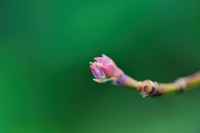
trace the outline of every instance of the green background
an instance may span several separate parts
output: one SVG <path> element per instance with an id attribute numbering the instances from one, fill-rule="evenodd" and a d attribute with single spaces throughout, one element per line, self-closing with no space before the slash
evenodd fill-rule
<path id="1" fill-rule="evenodd" d="M 98 84 L 92 81 L 93 76 L 89 68 L 89 61 L 93 61 L 93 58 L 105 54 L 111 57 L 122 70 L 128 75 L 138 80 L 144 80 L 149 79 L 160 82 L 170 82 L 174 80 L 178 77 L 189 75 L 199 70 L 200 66 L 200 0 L 103 0 L 99 1 L 87 0 L 83 1 L 79 0 L 0 0 L 0 133 L 200 133 L 200 104 L 199 106 L 200 87 L 196 87 L 192 90 L 181 94 L 173 94 L 159 98 L 143 98 L 138 92 L 110 85 L 110 83 L 102 84 Z"/>

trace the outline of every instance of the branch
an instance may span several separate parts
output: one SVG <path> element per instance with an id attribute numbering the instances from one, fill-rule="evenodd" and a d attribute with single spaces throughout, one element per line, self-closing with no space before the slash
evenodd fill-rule
<path id="1" fill-rule="evenodd" d="M 178 78 L 178 79 L 171 83 L 162 83 L 154 82 L 150 80 L 141 81 L 137 81 L 134 79 L 126 75 L 122 75 L 121 79 L 117 81 L 121 85 L 130 89 L 133 89 L 138 91 L 144 96 L 142 97 L 150 96 L 154 97 L 157 96 L 161 96 L 165 94 L 173 93 L 178 92 L 182 92 L 187 90 L 197 85 L 200 85 L 200 72 L 198 72 L 194 74 L 193 75 L 182 78 Z"/>
<path id="2" fill-rule="evenodd" d="M 110 81 L 115 85 L 116 85 L 120 86 L 139 91 L 142 96 L 143 94 L 143 97 L 150 96 L 152 97 L 161 96 L 165 94 L 173 93 L 178 92 L 182 92 L 187 90 L 193 87 L 193 86 L 200 85 L 200 71 L 190 76 L 179 78 L 173 82 L 171 83 L 160 83 L 154 82 L 150 80 L 140 81 L 138 81 L 126 75 L 122 70 L 118 68 L 112 59 L 104 55 L 101 57 L 94 58 L 97 62 L 92 63 L 91 61 L 90 63 L 90 67 L 94 76 L 97 79 L 92 79 L 96 82 L 100 83 L 104 83 Z"/>

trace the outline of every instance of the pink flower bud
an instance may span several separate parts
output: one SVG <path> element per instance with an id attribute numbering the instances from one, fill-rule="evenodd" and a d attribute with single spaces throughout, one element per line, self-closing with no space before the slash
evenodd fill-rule
<path id="1" fill-rule="evenodd" d="M 94 58 L 97 62 L 92 63 L 91 61 L 90 63 L 90 67 L 93 74 L 96 79 L 93 80 L 100 83 L 101 83 L 111 80 L 115 80 L 115 81 L 119 79 L 123 73 L 123 71 L 118 68 L 112 59 L 104 55 L 101 56 L 103 57 L 98 57 Z"/>

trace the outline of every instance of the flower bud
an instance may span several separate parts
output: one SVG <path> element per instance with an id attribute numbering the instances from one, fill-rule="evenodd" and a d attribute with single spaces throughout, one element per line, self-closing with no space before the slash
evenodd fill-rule
<path id="1" fill-rule="evenodd" d="M 104 55 L 101 56 L 103 57 L 99 57 L 93 58 L 98 62 L 90 62 L 90 68 L 93 74 L 96 79 L 93 80 L 97 82 L 99 83 L 102 83 L 108 81 L 114 81 L 118 80 L 123 73 L 123 71 L 118 68 L 112 59 Z"/>

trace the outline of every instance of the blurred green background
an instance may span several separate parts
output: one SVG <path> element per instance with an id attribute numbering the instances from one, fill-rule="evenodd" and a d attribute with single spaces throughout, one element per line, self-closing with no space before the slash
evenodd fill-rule
<path id="1" fill-rule="evenodd" d="M 111 57 L 122 70 L 128 75 L 138 80 L 144 80 L 149 79 L 160 82 L 170 82 L 180 77 L 192 74 L 200 69 L 200 0 L 103 0 L 99 1 L 87 0 L 83 1 L 79 0 L 37 0 L 33 1 L 25 0 L 0 0 L 0 133 L 170 133 L 200 133 L 200 108 L 199 104 L 200 98 L 200 87 L 195 88 L 182 94 L 173 94 L 159 98 L 143 98 L 138 92 L 110 85 L 110 83 L 102 84 L 98 84 L 92 81 L 93 76 L 89 68 L 89 61 L 93 61 L 93 58 L 105 54 Z"/>

